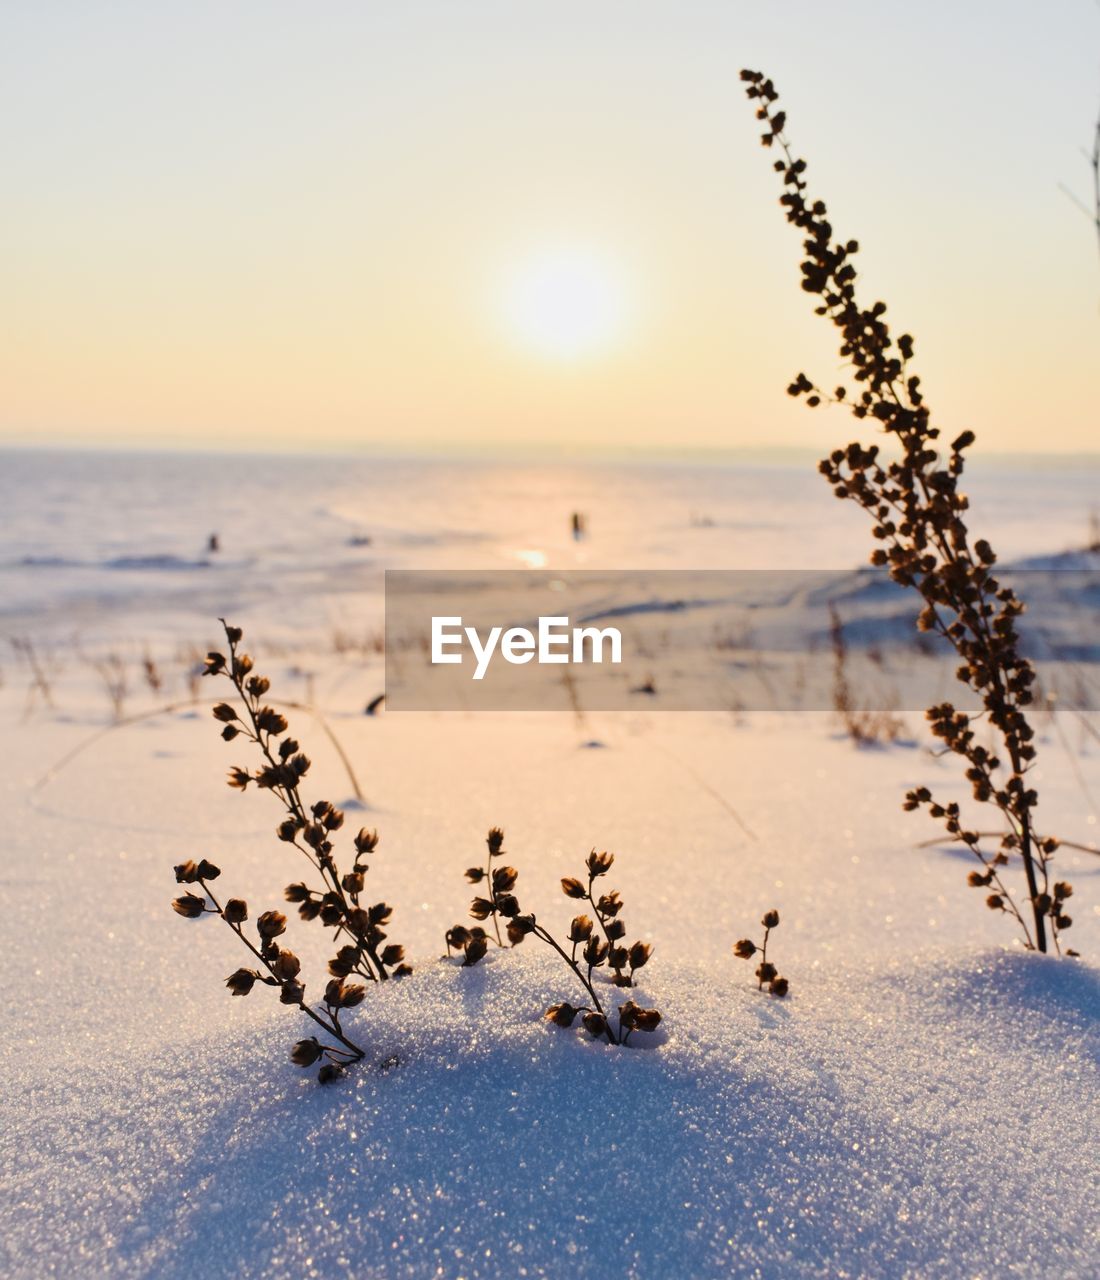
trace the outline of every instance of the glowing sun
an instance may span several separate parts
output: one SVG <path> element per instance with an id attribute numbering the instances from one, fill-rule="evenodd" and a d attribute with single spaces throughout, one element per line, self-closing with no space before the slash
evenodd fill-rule
<path id="1" fill-rule="evenodd" d="M 614 345 L 623 336 L 627 319 L 627 302 L 624 288 L 613 265 L 598 254 L 578 248 L 561 248 L 540 252 L 513 269 L 504 288 L 504 320 L 512 340 L 541 356 L 561 360 L 574 360 L 596 354 Z"/>

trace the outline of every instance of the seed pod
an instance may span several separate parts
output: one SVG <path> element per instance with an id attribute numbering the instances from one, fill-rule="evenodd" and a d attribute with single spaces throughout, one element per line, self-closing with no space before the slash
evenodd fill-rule
<path id="1" fill-rule="evenodd" d="M 354 842 L 357 851 L 361 854 L 366 854 L 374 851 L 379 843 L 379 836 L 377 830 L 371 830 L 366 828 L 362 828 L 357 835 Z"/>
<path id="2" fill-rule="evenodd" d="M 502 830 L 494 827 L 489 832 L 486 840 L 490 856 L 497 856 L 502 851 L 504 838 L 504 834 Z"/>
<path id="3" fill-rule="evenodd" d="M 634 1013 L 634 1026 L 637 1031 L 650 1032 L 654 1031 L 661 1021 L 661 1013 L 655 1009 L 639 1009 Z"/>
<path id="4" fill-rule="evenodd" d="M 205 912 L 205 899 L 192 894 L 186 893 L 172 901 L 172 908 L 183 917 L 192 919 L 197 918 Z"/>
<path id="5" fill-rule="evenodd" d="M 517 917 L 508 921 L 506 930 L 509 941 L 513 947 L 520 944 L 531 930 L 531 925 L 528 917 Z"/>
<path id="6" fill-rule="evenodd" d="M 608 952 L 607 944 L 593 934 L 585 945 L 583 955 L 585 962 L 592 967 L 598 967 L 604 964 L 607 958 Z"/>
<path id="7" fill-rule="evenodd" d="M 604 875 L 609 871 L 614 861 L 614 854 L 592 850 L 586 861 L 586 865 L 589 872 L 593 877 Z"/>
<path id="8" fill-rule="evenodd" d="M 223 917 L 229 924 L 240 924 L 247 920 L 248 916 L 247 904 L 243 899 L 233 898 L 226 901 L 223 911 Z"/>
<path id="9" fill-rule="evenodd" d="M 564 894 L 569 897 L 576 899 L 581 899 L 587 896 L 586 888 L 580 880 L 572 877 L 567 877 L 561 879 L 561 887 Z"/>
<path id="10" fill-rule="evenodd" d="M 256 721 L 258 726 L 263 732 L 277 736 L 285 732 L 288 726 L 286 719 L 279 713 L 272 708 L 264 706 L 257 714 Z"/>
<path id="11" fill-rule="evenodd" d="M 233 996 L 244 996 L 249 994 L 259 975 L 256 970 L 239 968 L 226 981 L 226 986 Z"/>
<path id="12" fill-rule="evenodd" d="M 652 946 L 639 941 L 632 944 L 629 950 L 629 965 L 632 970 L 643 967 L 648 961 L 652 952 Z"/>
<path id="13" fill-rule="evenodd" d="M 257 930 L 261 938 L 269 939 L 279 936 L 286 930 L 286 917 L 278 911 L 271 910 L 263 913 L 257 920 Z"/>
<path id="14" fill-rule="evenodd" d="M 772 929 L 778 926 L 779 922 L 779 912 L 773 909 L 764 914 L 762 921 L 762 925 L 767 929 Z"/>
<path id="15" fill-rule="evenodd" d="M 299 1041 L 293 1046 L 290 1056 L 292 1063 L 303 1068 L 311 1066 L 320 1058 L 322 1051 L 321 1046 L 315 1037 Z"/>
<path id="16" fill-rule="evenodd" d="M 566 1002 L 550 1006 L 544 1015 L 544 1019 L 564 1028 L 571 1027 L 579 1011 L 578 1009 Z"/>
<path id="17" fill-rule="evenodd" d="M 599 1038 L 607 1034 L 608 1026 L 606 1019 L 603 1015 L 597 1012 L 587 1012 L 583 1018 L 583 1025 L 586 1031 L 594 1038 Z"/>
<path id="18" fill-rule="evenodd" d="M 518 879 L 518 871 L 509 865 L 494 869 L 492 876 L 493 889 L 497 893 L 508 893 L 513 889 Z"/>
<path id="19" fill-rule="evenodd" d="M 488 947 L 487 939 L 483 938 L 472 938 L 464 948 L 464 954 L 463 967 L 471 967 L 477 964 L 486 954 Z"/>
<path id="20" fill-rule="evenodd" d="M 354 907 L 347 914 L 347 923 L 354 932 L 360 935 L 364 935 L 370 930 L 372 922 L 369 910 L 362 907 Z M 338 901 L 334 902 L 326 900 L 325 905 L 340 909 Z"/>
<path id="21" fill-rule="evenodd" d="M 747 959 L 752 957 L 755 953 L 757 948 L 751 940 L 747 939 L 742 939 L 735 944 L 733 950 L 735 955 L 739 958 Z"/>
<path id="22" fill-rule="evenodd" d="M 294 953 L 288 950 L 280 950 L 270 963 L 271 970 L 278 979 L 285 980 L 295 978 L 300 971 L 301 966 L 300 961 Z"/>
<path id="23" fill-rule="evenodd" d="M 603 918 L 612 918 L 618 915 L 623 905 L 618 891 L 613 891 L 601 896 L 597 902 L 597 910 Z"/>
<path id="24" fill-rule="evenodd" d="M 592 935 L 593 923 L 589 916 L 581 914 L 572 920 L 568 937 L 571 942 L 581 942 L 586 941 Z"/>
<path id="25" fill-rule="evenodd" d="M 626 1002 L 618 1009 L 620 1025 L 625 1029 L 630 1030 L 635 1027 L 637 1015 L 640 1011 L 639 1006 L 631 1000 Z"/>

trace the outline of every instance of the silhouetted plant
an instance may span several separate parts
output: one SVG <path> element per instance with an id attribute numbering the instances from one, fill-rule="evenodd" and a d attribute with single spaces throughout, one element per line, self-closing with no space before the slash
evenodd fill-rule
<path id="1" fill-rule="evenodd" d="M 242 630 L 224 623 L 229 655 L 211 651 L 206 660 L 205 674 L 230 680 L 239 704 L 219 703 L 212 709 L 226 742 L 243 738 L 258 748 L 263 762 L 255 771 L 236 766 L 229 771 L 228 785 L 244 792 L 250 785 L 274 793 L 286 813 L 277 830 L 278 839 L 300 852 L 320 879 L 312 885 L 300 880 L 287 886 L 284 896 L 304 921 L 320 920 L 342 944 L 328 964 L 330 977 L 320 1004 L 308 1005 L 298 958 L 275 941 L 286 932 L 286 917 L 277 910 L 264 911 L 256 920 L 256 941 L 245 933 L 249 905 L 240 898 L 221 903 L 209 885 L 221 873 L 212 863 L 188 861 L 175 868 L 178 883 L 200 886 L 203 897 L 188 891 L 172 903 L 175 910 L 186 919 L 218 914 L 245 944 L 265 971 L 240 968 L 226 981 L 232 995 L 248 995 L 257 980 L 279 988 L 281 1003 L 298 1007 L 320 1027 L 335 1044 L 313 1038 L 297 1042 L 290 1059 L 302 1068 L 321 1063 L 318 1079 L 327 1083 L 365 1055 L 364 1049 L 347 1035 L 340 1014 L 362 1003 L 367 987 L 351 978 L 378 983 L 410 972 L 401 946 L 385 941 L 392 908 L 384 902 L 367 905 L 362 901 L 369 856 L 378 847 L 378 833 L 364 828 L 355 836 L 352 869 L 342 873 L 335 860 L 331 836 L 343 826 L 345 814 L 323 799 L 308 806 L 299 789 L 311 763 L 288 733 L 286 717 L 263 701 L 271 683 L 253 671 L 252 659 L 240 649 Z"/>
<path id="2" fill-rule="evenodd" d="M 466 878 L 470 884 L 485 884 L 489 897 L 478 895 L 471 903 L 470 914 L 475 920 L 492 920 L 498 947 L 503 945 L 499 923 L 500 918 L 512 919 L 518 911 L 518 904 L 512 891 L 518 879 L 518 872 L 511 866 L 493 866 L 493 860 L 504 856 L 502 831 L 498 828 L 491 828 L 486 839 L 487 862 L 485 867 L 474 866 L 467 869 Z M 448 957 L 452 950 L 463 952 L 465 967 L 476 965 L 485 955 L 490 941 L 486 931 L 481 925 L 470 927 L 458 923 L 446 932 L 445 939 Z M 514 945 L 523 938 L 509 930 L 509 941 Z"/>
<path id="3" fill-rule="evenodd" d="M 789 990 L 789 982 L 785 977 L 780 977 L 774 964 L 768 960 L 767 953 L 770 934 L 779 924 L 779 912 L 773 909 L 765 913 L 761 921 L 764 931 L 763 939 L 759 947 L 751 939 L 741 939 L 733 946 L 734 954 L 741 959 L 752 959 L 759 951 L 760 959 L 755 972 L 758 982 L 758 989 L 763 990 L 766 984 L 771 994 L 778 997 L 785 997 Z"/>
<path id="4" fill-rule="evenodd" d="M 612 974 L 612 980 L 617 986 L 632 987 L 634 972 L 647 964 L 652 949 L 649 944 L 637 941 L 626 947 L 623 943 L 627 928 L 620 914 L 623 905 L 620 894 L 614 890 L 595 895 L 595 881 L 607 873 L 614 861 L 614 854 L 592 850 L 586 861 L 587 881 L 570 878 L 562 879 L 562 888 L 567 897 L 586 900 L 592 908 L 604 939 L 604 945 L 598 953 L 601 957 L 599 964 L 606 963 Z"/>
<path id="5" fill-rule="evenodd" d="M 468 869 L 466 877 L 474 883 L 489 882 L 492 898 L 475 898 L 470 910 L 475 919 L 505 918 L 508 939 L 514 947 L 531 934 L 553 948 L 575 975 L 591 1003 L 575 1006 L 565 1001 L 551 1006 L 543 1016 L 555 1025 L 571 1028 L 579 1016 L 588 1035 L 615 1044 L 627 1044 L 633 1031 L 653 1032 L 662 1018 L 658 1010 L 642 1008 L 635 1001 L 626 1001 L 614 1011 L 612 1020 L 597 994 L 594 971 L 608 965 L 614 985 L 631 986 L 634 973 L 647 963 L 653 948 L 639 941 L 626 948 L 620 942 L 626 930 L 618 918 L 622 900 L 615 890 L 595 896 L 594 883 L 609 871 L 615 856 L 592 850 L 586 861 L 587 881 L 569 877 L 561 880 L 563 893 L 569 898 L 586 900 L 596 913 L 600 932 L 588 914 L 573 917 L 565 943 L 561 943 L 530 913 L 523 913 L 514 891 L 519 873 L 512 867 L 493 868 L 492 859 L 503 854 L 503 832 L 494 827 L 488 835 L 489 867 Z M 462 950 L 466 967 L 478 963 L 487 953 L 488 939 L 485 929 L 455 925 L 446 935 L 448 951 Z"/>
<path id="6" fill-rule="evenodd" d="M 503 945 L 500 932 L 499 920 L 502 915 L 509 916 L 508 908 L 514 900 L 511 894 L 519 874 L 510 866 L 493 866 L 493 859 L 503 857 L 503 832 L 498 828 L 492 828 L 487 835 L 487 864 L 485 868 L 471 866 L 466 873 L 467 880 L 472 884 L 484 883 L 488 896 L 478 896 L 471 905 L 470 914 L 477 920 L 491 920 L 498 945 Z"/>
<path id="7" fill-rule="evenodd" d="M 925 807 L 971 850 L 997 890 L 986 898 L 991 909 L 1009 913 L 1019 922 L 1027 947 L 1047 951 L 1047 927 L 1059 952 L 1059 934 L 1072 923 L 1050 887 L 1050 863 L 1058 841 L 1037 835 L 1034 816 L 1039 797 L 1027 778 L 1035 759 L 1034 732 L 1023 710 L 1033 699 L 1034 668 L 1020 653 L 1016 620 L 1025 607 L 1012 590 L 993 577 L 994 551 L 984 539 L 972 542 L 964 517 L 969 501 L 959 489 L 965 453 L 976 437 L 967 429 L 954 440 L 945 461 L 935 446 L 941 432 L 932 425 L 917 376 L 909 371 L 914 339 L 906 333 L 895 339 L 884 319 L 884 302 L 864 308 L 856 298 L 855 241 L 837 239 L 824 203 L 807 196 L 806 161 L 793 157 L 785 133 L 786 113 L 778 108 L 775 85 L 759 71 L 744 70 L 740 75 L 763 123 L 762 144 L 781 152 L 774 165 L 785 185 L 781 201 L 788 220 L 803 232 L 802 290 L 821 298 L 815 312 L 829 319 L 841 332 L 840 354 L 851 364 L 858 394 L 841 384 L 829 395 L 800 372 L 787 391 L 814 407 L 824 402 L 847 404 L 857 419 L 871 419 L 900 449 L 900 458 L 880 461 L 879 446 L 854 443 L 835 451 L 819 465 L 837 497 L 857 502 L 872 518 L 876 547 L 871 564 L 888 568 L 892 579 L 919 592 L 925 603 L 919 626 L 945 637 L 962 659 L 957 678 L 982 701 L 981 717 L 996 731 L 1001 745 L 994 751 L 977 742 L 973 718 L 945 702 L 927 712 L 933 733 L 964 762 L 976 801 L 996 807 L 1008 827 L 994 853 L 982 849 L 978 833 L 963 826 L 957 804 L 940 805 L 925 786 L 908 792 L 905 808 Z M 1031 926 L 998 878 L 1011 853 L 1018 853 L 1024 865 Z"/>

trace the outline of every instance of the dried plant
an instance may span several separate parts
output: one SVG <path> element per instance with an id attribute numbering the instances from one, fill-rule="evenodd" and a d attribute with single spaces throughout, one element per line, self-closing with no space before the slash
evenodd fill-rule
<path id="1" fill-rule="evenodd" d="M 992 909 L 1010 914 L 1019 924 L 1027 947 L 1046 952 L 1049 938 L 1060 952 L 1059 934 L 1072 924 L 1050 882 L 1050 864 L 1058 843 L 1036 832 L 1037 793 L 1028 776 L 1035 760 L 1034 731 L 1023 710 L 1033 699 L 1034 670 L 1020 651 L 1016 620 L 1025 607 L 1010 588 L 993 577 L 996 556 L 986 540 L 973 541 L 964 519 L 969 502 L 959 487 L 965 452 L 975 440 L 973 431 L 962 431 L 943 458 L 917 376 L 910 371 L 914 339 L 905 333 L 895 339 L 884 319 L 885 303 L 862 306 L 856 295 L 855 241 L 837 239 L 824 203 L 807 195 L 806 162 L 793 156 L 785 133 L 786 117 L 771 79 L 748 69 L 740 75 L 763 123 L 762 144 L 779 152 L 773 168 L 782 176 L 785 217 L 803 233 L 802 289 L 820 299 L 816 311 L 841 331 L 840 354 L 850 363 L 855 391 L 842 384 L 829 394 L 800 372 L 787 390 L 813 407 L 826 402 L 846 404 L 858 420 L 871 419 L 899 452 L 893 461 L 880 460 L 880 446 L 855 443 L 834 451 L 819 467 L 838 497 L 856 502 L 871 516 L 877 542 L 871 563 L 888 569 L 892 579 L 919 592 L 924 601 L 919 627 L 944 637 L 962 659 L 957 678 L 981 700 L 981 714 L 975 718 L 944 702 L 928 711 L 933 734 L 962 761 L 976 801 L 997 808 L 1007 828 L 994 852 L 982 847 L 979 834 L 963 825 L 958 804 L 939 804 L 924 786 L 907 793 L 906 809 L 924 806 L 972 851 L 994 891 L 986 899 Z M 1001 881 L 1001 872 L 1014 854 L 1022 859 L 1028 893 L 1022 911 Z M 999 740 L 994 750 L 978 742 L 974 725 L 984 719 Z"/>
<path id="2" fill-rule="evenodd" d="M 17 657 L 25 663 L 29 675 L 24 712 L 24 716 L 28 716 L 33 708 L 36 698 L 40 696 L 45 706 L 51 709 L 55 708 L 52 680 L 58 669 L 59 665 L 54 654 L 40 652 L 30 637 L 10 637 L 10 644 Z"/>
<path id="3" fill-rule="evenodd" d="M 363 828 L 353 840 L 354 856 L 350 870 L 342 873 L 334 858 L 332 837 L 344 824 L 344 814 L 324 799 L 308 805 L 300 790 L 311 763 L 288 733 L 286 717 L 263 701 L 271 684 L 253 671 L 252 658 L 240 649 L 242 632 L 224 623 L 229 655 L 211 651 L 206 660 L 206 675 L 228 679 L 235 691 L 237 706 L 221 702 L 212 708 L 226 741 L 245 740 L 258 748 L 263 763 L 252 771 L 235 765 L 229 772 L 228 785 L 244 792 L 250 785 L 273 792 L 286 812 L 277 829 L 278 839 L 299 851 L 318 878 L 312 885 L 302 880 L 286 886 L 285 895 L 304 921 L 320 920 L 340 945 L 328 966 L 330 976 L 319 1004 L 308 1004 L 297 957 L 276 941 L 286 930 L 286 917 L 277 910 L 265 910 L 255 921 L 256 940 L 246 935 L 249 907 L 241 898 L 220 902 L 209 885 L 220 871 L 210 863 L 187 861 L 176 867 L 177 882 L 200 887 L 203 896 L 188 891 L 172 903 L 175 910 L 187 919 L 217 914 L 230 926 L 264 969 L 238 969 L 225 984 L 234 995 L 248 995 L 257 980 L 279 988 L 282 1003 L 297 1007 L 318 1025 L 329 1039 L 309 1038 L 295 1044 L 290 1059 L 303 1068 L 320 1062 L 319 1081 L 328 1082 L 365 1056 L 365 1050 L 346 1033 L 340 1015 L 363 1001 L 367 982 L 380 982 L 409 973 L 402 946 L 387 942 L 385 930 L 393 911 L 384 901 L 367 906 L 362 900 L 369 856 L 378 847 L 378 833 Z"/>
<path id="4" fill-rule="evenodd" d="M 586 901 L 592 908 L 604 940 L 605 959 L 615 984 L 622 987 L 632 987 L 634 973 L 647 962 L 652 950 L 649 944 L 636 941 L 628 947 L 623 944 L 627 929 L 620 913 L 623 905 L 620 894 L 614 890 L 596 895 L 594 882 L 608 872 L 614 860 L 614 854 L 592 850 L 586 861 L 587 879 L 564 878 L 561 882 L 563 892 L 570 898 Z"/>
<path id="5" fill-rule="evenodd" d="M 896 741 L 904 727 L 901 720 L 888 709 L 874 710 L 859 707 L 854 698 L 848 676 L 848 650 L 844 635 L 843 624 L 835 605 L 829 604 L 830 638 L 834 659 L 833 706 L 849 738 L 858 745 L 888 744 Z"/>
<path id="6" fill-rule="evenodd" d="M 485 884 L 488 896 L 478 896 L 472 901 L 470 915 L 480 921 L 491 920 L 498 945 L 503 945 L 500 930 L 500 918 L 514 918 L 516 899 L 512 893 L 518 877 L 516 869 L 509 866 L 493 866 L 493 860 L 504 856 L 503 843 L 503 832 L 498 828 L 492 828 L 487 835 L 487 862 L 485 867 L 473 866 L 466 871 L 466 878 L 470 884 Z M 471 961 L 467 950 L 467 963 L 476 963 L 476 959 Z"/>
<path id="7" fill-rule="evenodd" d="M 487 868 L 473 867 L 466 872 L 471 883 L 487 883 L 490 896 L 474 898 L 470 914 L 477 920 L 492 919 L 501 946 L 498 919 L 506 919 L 507 938 L 514 947 L 531 934 L 553 948 L 575 975 L 590 1003 L 576 1006 L 564 1001 L 551 1006 L 543 1016 L 555 1025 L 568 1028 L 579 1018 L 590 1037 L 625 1046 L 635 1031 L 654 1032 L 662 1017 L 656 1009 L 641 1008 L 634 1000 L 625 1001 L 610 1015 L 598 996 L 596 971 L 606 966 L 611 972 L 610 982 L 618 986 L 632 986 L 634 973 L 648 962 L 652 949 L 648 943 L 635 942 L 628 948 L 621 943 L 626 930 L 619 916 L 622 904 L 616 890 L 596 895 L 595 882 L 610 871 L 615 855 L 592 850 L 586 859 L 587 880 L 568 877 L 561 881 L 563 893 L 571 899 L 588 901 L 599 923 L 599 930 L 587 914 L 573 917 L 565 943 L 561 943 L 530 913 L 523 913 L 514 891 L 519 874 L 513 867 L 493 867 L 492 858 L 503 856 L 503 831 L 493 827 L 487 838 L 489 853 Z M 477 964 L 487 953 L 489 938 L 484 928 L 457 925 L 447 932 L 447 950 L 462 950 L 465 968 Z"/>
<path id="8" fill-rule="evenodd" d="M 763 939 L 759 947 L 751 939 L 741 939 L 733 946 L 734 954 L 741 959 L 750 959 L 759 952 L 760 960 L 755 971 L 758 982 L 758 989 L 763 990 L 766 984 L 771 994 L 778 997 L 785 997 L 789 990 L 789 982 L 785 977 L 780 976 L 774 964 L 767 959 L 767 952 L 770 934 L 778 925 L 780 918 L 777 910 L 772 909 L 763 916 L 761 922 L 764 929 Z"/>
<path id="9" fill-rule="evenodd" d="M 125 659 L 117 653 L 111 652 L 101 656 L 88 659 L 89 663 L 98 675 L 106 693 L 114 721 L 119 722 L 123 720 L 125 712 L 125 703 L 130 691 L 128 671 Z"/>
<path id="10" fill-rule="evenodd" d="M 143 651 L 142 662 L 142 672 L 146 685 L 153 694 L 158 696 L 164 689 L 164 680 L 160 668 L 147 645 Z"/>

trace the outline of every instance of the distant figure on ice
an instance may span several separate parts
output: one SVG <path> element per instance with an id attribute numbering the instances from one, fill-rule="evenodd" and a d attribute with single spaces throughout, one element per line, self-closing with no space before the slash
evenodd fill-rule
<path id="1" fill-rule="evenodd" d="M 208 553 L 217 553 L 220 548 L 220 544 L 217 532 L 209 534 L 207 549 Z"/>
<path id="2" fill-rule="evenodd" d="M 582 513 L 574 511 L 571 518 L 572 534 L 575 541 L 580 541 L 585 535 L 585 519 Z"/>

